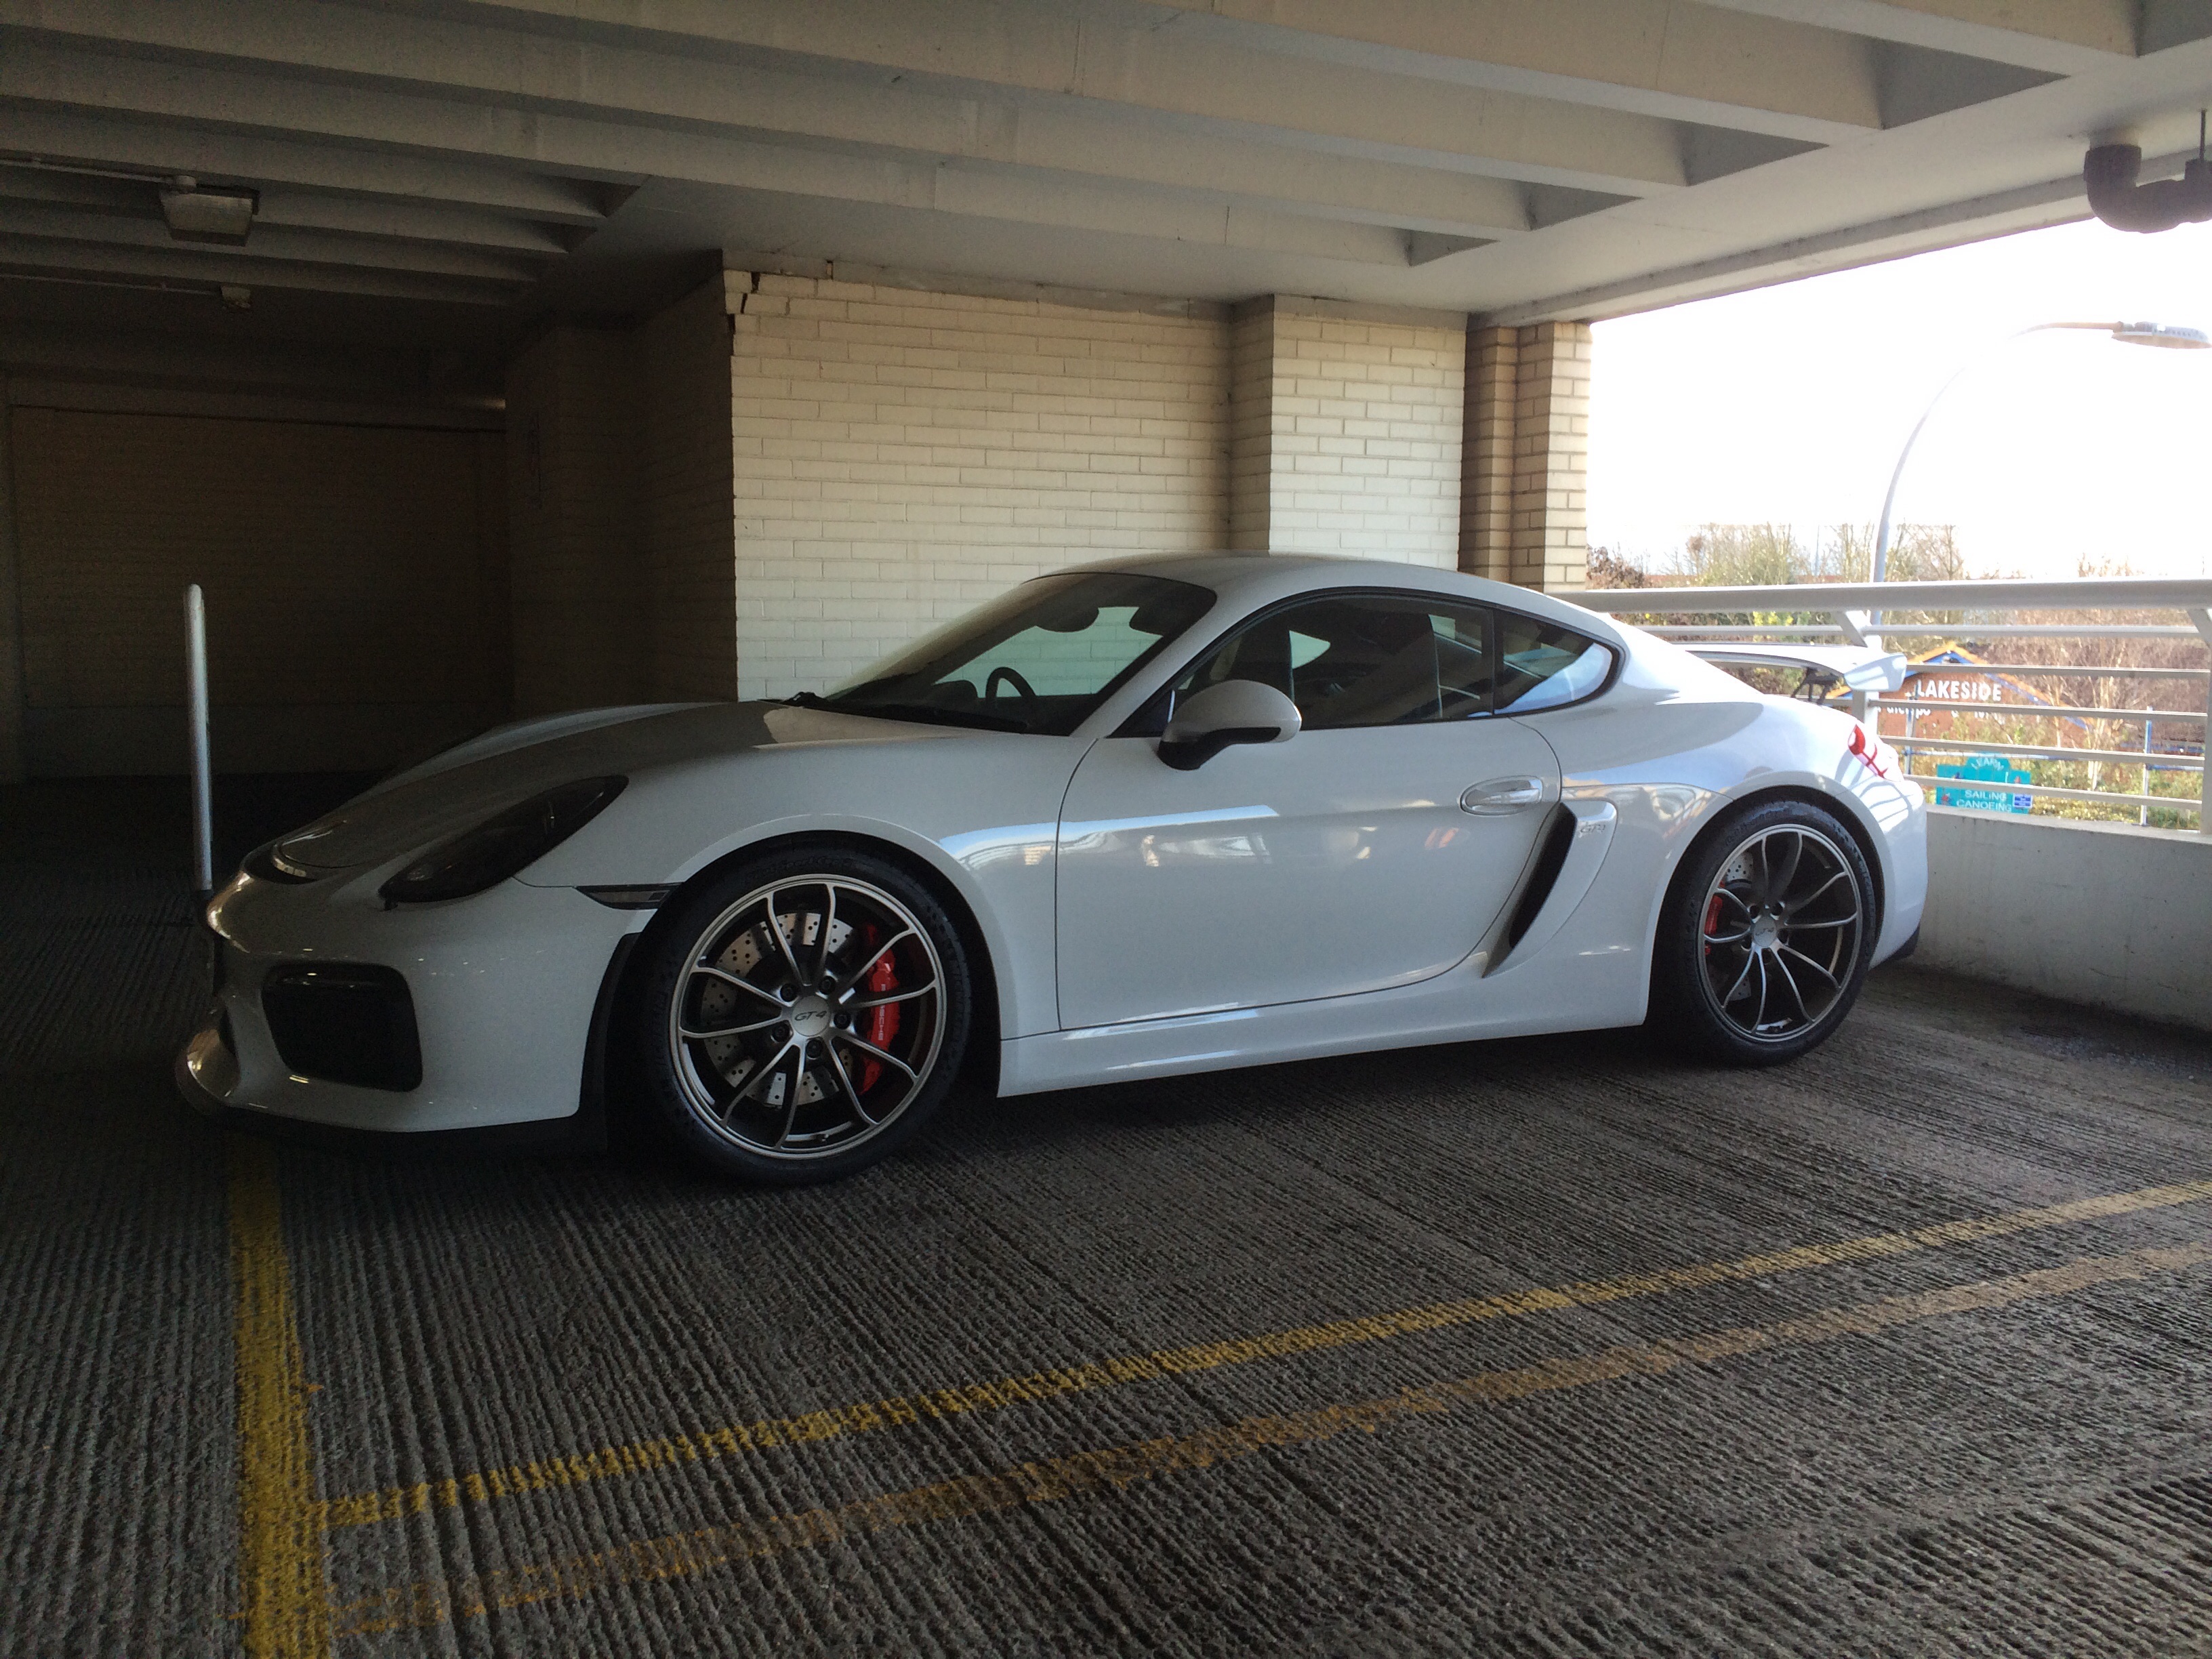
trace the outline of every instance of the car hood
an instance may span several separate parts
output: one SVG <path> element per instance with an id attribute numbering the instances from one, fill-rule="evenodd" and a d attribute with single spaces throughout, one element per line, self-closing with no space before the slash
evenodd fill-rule
<path id="1" fill-rule="evenodd" d="M 967 728 L 935 726 L 769 702 L 680 705 L 580 730 L 564 720 L 543 738 L 453 765 L 430 764 L 383 784 L 279 841 L 276 850 L 286 862 L 319 872 L 360 868 L 408 854 L 462 831 L 543 791 L 579 780 L 781 750 L 836 745 L 896 744 L 975 735 Z"/>

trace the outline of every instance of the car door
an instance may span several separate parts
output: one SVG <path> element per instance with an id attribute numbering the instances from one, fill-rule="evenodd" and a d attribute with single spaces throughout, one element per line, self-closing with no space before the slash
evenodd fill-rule
<path id="1" fill-rule="evenodd" d="M 1059 832 L 1058 953 L 1060 1023 L 1071 1028 L 1359 994 L 1417 981 L 1449 969 L 1477 947 L 1515 889 L 1559 787 L 1557 760 L 1540 735 L 1490 711 L 1497 629 L 1484 608 L 1429 597 L 1353 592 L 1309 598 L 1243 624 L 1178 681 L 1176 696 L 1234 678 L 1259 679 L 1290 694 L 1305 724 L 1289 743 L 1231 746 L 1193 771 L 1160 761 L 1153 736 L 1115 736 L 1092 745 L 1070 783 Z"/>

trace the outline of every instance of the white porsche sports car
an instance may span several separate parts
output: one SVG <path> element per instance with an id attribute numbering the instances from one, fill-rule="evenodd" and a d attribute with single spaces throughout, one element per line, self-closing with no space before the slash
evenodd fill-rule
<path id="1" fill-rule="evenodd" d="M 1122 560 L 1031 580 L 830 692 L 778 702 L 624 707 L 520 722 L 465 742 L 254 853 L 204 912 L 218 941 L 215 1009 L 177 1064 L 186 1097 L 225 1117 L 398 1135 L 594 1136 L 612 1079 L 704 1163 L 758 1181 L 815 1180 L 864 1166 L 915 1133 L 963 1075 L 1004 1095 L 1388 1047 L 1650 1023 L 1710 1057 L 1758 1065 L 1799 1055 L 1838 1029 L 1870 966 L 1910 946 L 1924 903 L 1924 799 L 1885 743 L 1838 709 L 1763 694 L 1680 647 L 1544 594 L 1425 568 L 1299 556 L 1218 555 Z"/>

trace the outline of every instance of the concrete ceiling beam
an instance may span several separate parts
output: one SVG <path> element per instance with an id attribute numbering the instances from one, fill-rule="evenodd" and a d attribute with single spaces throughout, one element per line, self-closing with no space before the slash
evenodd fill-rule
<path id="1" fill-rule="evenodd" d="M 331 197 L 289 186 L 271 186 L 262 191 L 255 234 L 262 225 L 335 232 L 347 235 L 511 253 L 539 259 L 565 258 L 580 230 L 564 234 L 551 227 L 471 209 Z"/>
<path id="2" fill-rule="evenodd" d="M 1201 9 L 1151 8 L 1174 15 L 1174 27 L 1232 49 L 1306 57 L 1338 70 L 1355 69 L 1675 121 L 1710 125 L 1822 143 L 1841 142 L 1881 125 L 1880 64 L 1863 39 L 1834 29 L 1671 0 L 1466 0 L 1444 7 L 1420 0 L 1368 0 L 1352 7 L 1325 0 L 1212 0 Z"/>
<path id="3" fill-rule="evenodd" d="M 91 242 L 64 243 L 0 229 L 0 282 L 13 277 L 37 281 L 121 279 L 128 285 L 181 284 L 213 293 L 221 286 L 308 290 L 352 295 L 502 307 L 514 299 L 514 285 L 439 276 L 419 272 L 268 259 L 248 264 L 225 258 L 212 250 L 130 246 Z"/>
<path id="4" fill-rule="evenodd" d="M 1715 7 L 1802 25 L 1816 24 L 1874 40 L 1904 44 L 2061 75 L 2085 74 L 2137 54 L 2140 0 L 1710 0 Z"/>
<path id="5" fill-rule="evenodd" d="M 1861 40 L 1835 30 L 1666 0 L 1457 0 L 1445 7 L 1423 0 L 1218 0 L 1184 8 L 1139 0 L 1055 0 L 1045 4 L 1006 4 L 999 0 L 939 0 L 925 9 L 892 0 L 795 9 L 775 0 L 667 0 L 647 9 L 616 0 L 409 0 L 409 10 L 501 22 L 576 41 L 644 43 L 662 51 L 716 50 L 765 62 L 769 54 L 949 82 L 1146 104 L 1184 84 L 1216 88 L 1261 75 L 1274 96 L 1301 90 L 1319 104 L 1367 100 L 1372 88 L 1347 88 L 1336 70 L 1356 69 L 1402 82 L 1431 82 L 1826 143 L 1880 125 L 1877 68 Z"/>
<path id="6" fill-rule="evenodd" d="M 7 153 L 161 176 L 181 173 L 211 180 L 258 185 L 287 185 L 370 199 L 417 201 L 513 216 L 543 223 L 590 228 L 602 223 L 623 191 L 592 181 L 368 149 L 319 145 L 184 125 L 16 106 L 7 110 L 1 127 Z"/>
<path id="7" fill-rule="evenodd" d="M 1194 193 L 1182 195 L 1039 171 L 906 161 L 674 130 L 544 115 L 370 88 L 316 84 L 206 68 L 182 76 L 158 63 L 30 46 L 0 56 L 0 100 L 44 96 L 80 106 L 111 103 L 177 119 L 197 119 L 319 140 L 374 142 L 380 134 L 403 132 L 421 149 L 577 169 L 597 167 L 638 180 L 647 177 L 1009 219 L 1020 222 L 1297 253 L 1370 264 L 1419 264 L 1408 232 L 1471 234 L 1486 227 L 1439 217 L 1403 230 Z"/>
<path id="8" fill-rule="evenodd" d="M 399 30 L 373 11 L 315 0 L 173 1 L 153 9 L 107 0 L 3 0 L 0 21 L 15 21 L 29 40 L 125 50 L 191 64 L 236 65 L 353 87 L 380 86 L 531 111 L 682 125 L 969 160 L 1013 161 L 1008 143 L 1025 128 L 1040 143 L 1072 95 L 1125 125 L 1151 117 L 1199 139 L 1214 135 L 1626 195 L 1669 190 L 1693 182 L 1685 129 L 1674 121 L 1192 41 L 1164 43 L 1129 30 L 1085 48 L 1084 71 L 1073 87 L 975 88 L 908 85 L 900 74 L 796 73 L 703 55 L 684 55 L 415 15 Z M 1204 143 L 1192 143 L 1188 166 L 1201 173 L 1210 161 Z"/>
<path id="9" fill-rule="evenodd" d="M 535 282 L 542 273 L 542 262 L 490 254 L 476 250 L 332 234 L 323 230 L 257 224 L 245 246 L 190 244 L 193 252 L 234 265 L 245 273 L 225 280 L 252 282 L 251 267 L 261 261 L 350 266 L 522 285 Z M 37 238 L 60 243 L 100 244 L 166 250 L 180 246 L 159 218 L 143 219 L 40 203 L 0 199 L 0 232 L 17 240 Z"/>
<path id="10" fill-rule="evenodd" d="M 394 203 L 325 195 L 290 186 L 259 186 L 254 230 L 281 227 L 550 258 L 565 257 L 569 245 L 550 228 L 495 214 L 414 203 Z M 18 166 L 0 157 L 0 201 L 81 210 L 133 221 L 160 222 L 159 181 L 150 176 L 142 181 L 73 173 L 41 166 Z"/>

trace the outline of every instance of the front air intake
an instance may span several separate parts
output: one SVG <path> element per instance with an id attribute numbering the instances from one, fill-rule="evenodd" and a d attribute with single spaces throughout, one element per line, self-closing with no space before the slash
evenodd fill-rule
<path id="1" fill-rule="evenodd" d="M 271 1036 L 288 1069 L 301 1077 L 398 1092 L 410 1091 L 421 1085 L 422 1071 L 416 1018 L 406 982 L 396 970 L 376 965 L 318 963 L 280 967 L 264 981 L 260 999 Z"/>

